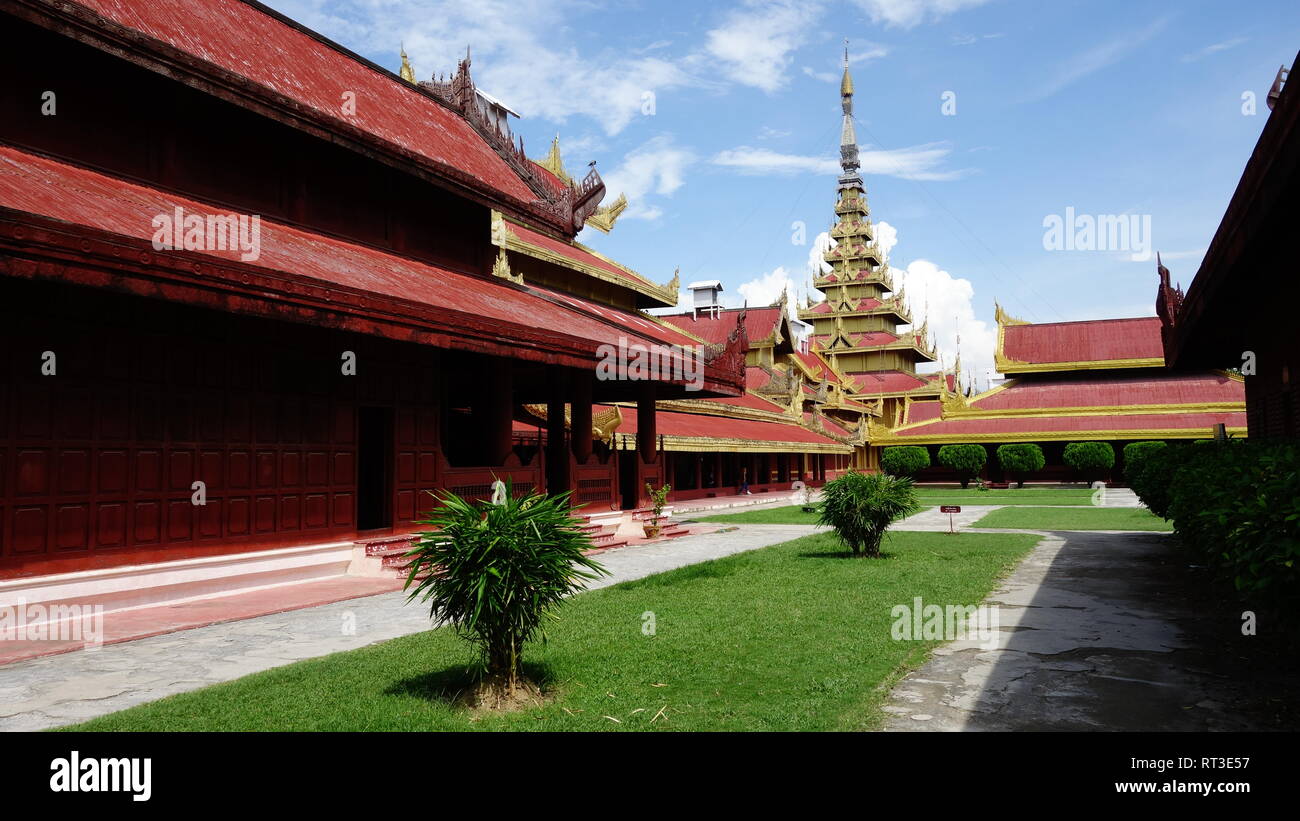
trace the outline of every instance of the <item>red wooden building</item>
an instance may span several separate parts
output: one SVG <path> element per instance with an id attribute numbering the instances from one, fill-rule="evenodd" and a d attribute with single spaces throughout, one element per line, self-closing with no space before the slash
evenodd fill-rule
<path id="1" fill-rule="evenodd" d="M 468 56 L 448 83 L 414 85 L 253 2 L 6 0 L 0 12 L 0 295 L 0 578 L 337 541 L 407 529 L 438 487 L 483 496 L 494 477 L 513 478 L 516 488 L 575 489 L 578 501 L 611 507 L 620 503 L 620 473 L 638 487 L 663 480 L 654 409 L 656 399 L 740 395 L 744 390 L 744 330 L 704 349 L 703 391 L 687 393 L 683 380 L 600 381 L 595 373 L 605 345 L 695 345 L 695 339 L 638 311 L 676 302 L 676 284 L 659 285 L 572 242 L 605 193 L 598 174 L 560 185 L 528 159 L 472 81 Z M 591 406 L 611 402 L 635 403 L 636 450 L 618 452 L 592 436 Z M 532 428 L 515 429 L 528 403 L 545 405 L 546 447 Z M 185 232 L 159 242 L 170 220 Z M 227 242 L 240 227 L 256 244 Z"/>

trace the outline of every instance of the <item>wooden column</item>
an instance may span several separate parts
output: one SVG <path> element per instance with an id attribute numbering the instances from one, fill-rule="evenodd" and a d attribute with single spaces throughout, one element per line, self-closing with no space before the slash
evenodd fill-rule
<path id="1" fill-rule="evenodd" d="M 639 384 L 637 404 L 637 429 L 638 451 L 643 464 L 653 464 L 656 458 L 657 440 L 656 413 L 654 397 L 655 393 L 655 386 L 653 382 L 646 381 Z"/>
<path id="2" fill-rule="evenodd" d="M 572 451 L 578 464 L 585 464 L 592 453 L 592 383 L 590 374 L 583 372 L 573 374 L 570 433 L 572 441 Z"/>
<path id="3" fill-rule="evenodd" d="M 513 393 L 512 364 L 509 360 L 498 357 L 489 357 L 486 363 L 486 393 L 483 417 L 485 424 L 486 455 L 490 466 L 502 466 L 511 453 L 513 433 Z"/>
<path id="4" fill-rule="evenodd" d="M 566 441 L 565 399 L 566 395 L 566 375 L 560 368 L 549 368 L 548 373 L 547 398 L 547 461 L 546 468 L 547 492 L 552 494 L 560 493 L 569 490 L 569 451 Z"/>

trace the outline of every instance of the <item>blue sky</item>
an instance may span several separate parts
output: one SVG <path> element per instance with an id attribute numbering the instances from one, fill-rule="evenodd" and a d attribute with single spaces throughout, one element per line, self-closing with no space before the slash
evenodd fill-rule
<path id="1" fill-rule="evenodd" d="M 893 246 L 891 261 L 920 314 L 928 304 L 938 343 L 950 362 L 960 332 L 962 361 L 982 381 L 992 360 L 994 298 L 1015 315 L 1036 322 L 1153 314 L 1155 259 L 1133 260 L 1135 250 L 1046 251 L 1044 218 L 1065 214 L 1150 216 L 1151 244 L 1183 285 L 1191 280 L 1268 115 L 1264 97 L 1280 64 L 1290 65 L 1300 47 L 1300 3 L 1266 0 L 1245 3 L 1070 0 L 889 0 L 596 3 L 567 0 L 388 0 L 272 0 L 271 6 L 395 71 L 403 42 L 420 79 L 449 70 L 471 44 L 477 84 L 524 115 L 513 127 L 540 158 L 557 132 L 571 172 L 596 159 L 613 197 L 625 190 L 633 204 L 609 237 L 587 229 L 582 240 L 654 279 L 721 279 L 733 301 L 768 302 L 784 287 L 804 288 L 811 248 L 832 219 L 839 123 L 838 81 L 844 37 L 851 41 L 858 135 L 872 216 Z M 944 92 L 955 94 L 956 114 L 943 114 Z M 1242 114 L 1247 91 L 1256 97 L 1255 115 Z"/>

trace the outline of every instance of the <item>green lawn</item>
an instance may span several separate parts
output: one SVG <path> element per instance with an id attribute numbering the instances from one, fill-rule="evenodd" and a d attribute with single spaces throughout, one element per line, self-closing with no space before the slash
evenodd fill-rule
<path id="1" fill-rule="evenodd" d="M 74 729 L 128 731 L 276 730 L 293 731 L 459 730 L 836 730 L 872 728 L 881 720 L 880 703 L 899 674 L 923 661 L 934 642 L 892 641 L 890 608 L 921 596 L 928 604 L 977 604 L 1038 539 L 1030 534 L 947 534 L 897 532 L 887 538 L 882 560 L 846 558 L 832 534 L 824 533 L 579 595 L 565 608 L 546 645 L 529 646 L 525 657 L 534 677 L 541 679 L 552 700 L 539 708 L 477 719 L 448 703 L 448 694 L 463 683 L 468 651 L 449 630 L 440 629 L 278 668 L 92 720 Z M 644 613 L 654 613 L 655 636 L 643 635 Z"/>
<path id="2" fill-rule="evenodd" d="M 1017 489 L 1013 488 L 982 491 L 971 489 L 933 489 L 921 487 L 917 489 L 918 497 L 923 504 L 938 505 L 942 504 L 991 505 L 1015 505 L 1019 506 L 1052 505 L 1091 506 L 1092 490 L 1085 488 L 1056 489 L 1038 488 Z"/>
<path id="3" fill-rule="evenodd" d="M 971 527 L 982 528 L 1020 528 L 1042 530 L 1122 530 L 1145 531 L 1171 531 L 1173 526 L 1142 508 L 1087 508 L 1073 509 L 1051 508 L 1003 508 L 989 513 L 974 523 Z"/>
<path id="4" fill-rule="evenodd" d="M 818 513 L 803 512 L 801 505 L 787 506 L 700 517 L 690 516 L 683 517 L 699 522 L 745 524 L 801 524 L 816 525 L 818 518 Z"/>

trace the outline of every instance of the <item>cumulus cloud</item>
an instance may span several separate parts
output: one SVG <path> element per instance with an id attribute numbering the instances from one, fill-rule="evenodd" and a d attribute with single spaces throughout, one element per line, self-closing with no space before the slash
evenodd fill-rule
<path id="1" fill-rule="evenodd" d="M 677 61 L 656 55 L 666 44 L 656 41 L 639 50 L 586 53 L 556 43 L 556 20 L 563 20 L 577 4 L 571 0 L 443 0 L 434 11 L 418 3 L 379 3 L 359 0 L 271 0 L 275 8 L 355 50 L 378 55 L 389 54 L 395 62 L 399 45 L 403 43 L 419 79 L 428 80 L 432 74 L 453 72 L 467 45 L 473 46 L 473 75 L 478 85 L 526 117 L 543 117 L 560 123 L 575 115 L 592 118 L 609 135 L 617 134 L 642 113 L 645 93 L 657 94 L 677 87 L 700 84 Z"/>
<path id="2" fill-rule="evenodd" d="M 855 4 L 864 10 L 874 23 L 883 24 L 890 27 L 911 28 L 923 22 L 934 21 L 961 10 L 982 5 L 989 0 L 855 0 Z"/>
<path id="3" fill-rule="evenodd" d="M 891 176 L 912 180 L 943 181 L 953 180 L 965 175 L 969 171 L 945 169 L 940 167 L 953 149 L 946 143 L 929 143 L 905 148 L 885 150 L 870 148 L 860 151 L 861 172 L 865 174 Z M 841 171 L 838 158 L 783 153 L 760 147 L 741 146 L 721 151 L 712 158 L 713 163 L 747 175 L 769 175 L 790 176 L 807 173 L 823 175 L 837 174 Z"/>
<path id="4" fill-rule="evenodd" d="M 608 202 L 622 193 L 626 195 L 630 204 L 621 219 L 656 219 L 664 213 L 658 199 L 670 196 L 684 184 L 686 169 L 696 161 L 693 152 L 676 144 L 670 136 L 662 135 L 651 139 L 629 152 L 618 167 L 602 176 L 606 184 Z"/>
<path id="5" fill-rule="evenodd" d="M 741 284 L 736 289 L 744 303 L 752 307 L 768 306 L 776 302 L 784 291 L 787 295 L 789 304 L 794 305 L 796 293 L 796 284 L 785 268 L 780 266 L 769 273 Z"/>
<path id="6" fill-rule="evenodd" d="M 907 268 L 894 268 L 895 284 L 906 289 L 916 328 L 928 319 L 931 338 L 936 344 L 945 366 L 951 367 L 960 349 L 963 372 L 967 378 L 974 377 L 978 388 L 983 390 L 993 370 L 993 356 L 996 343 L 996 325 L 976 318 L 974 306 L 974 287 L 968 279 L 955 277 L 929 260 L 917 259 L 909 263 Z"/>
<path id="7" fill-rule="evenodd" d="M 806 41 L 809 29 L 821 12 L 821 3 L 786 0 L 746 0 L 741 7 L 730 12 L 720 26 L 707 32 L 705 52 L 720 64 L 726 76 L 735 83 L 758 88 L 770 94 L 786 86 L 793 52 Z"/>

